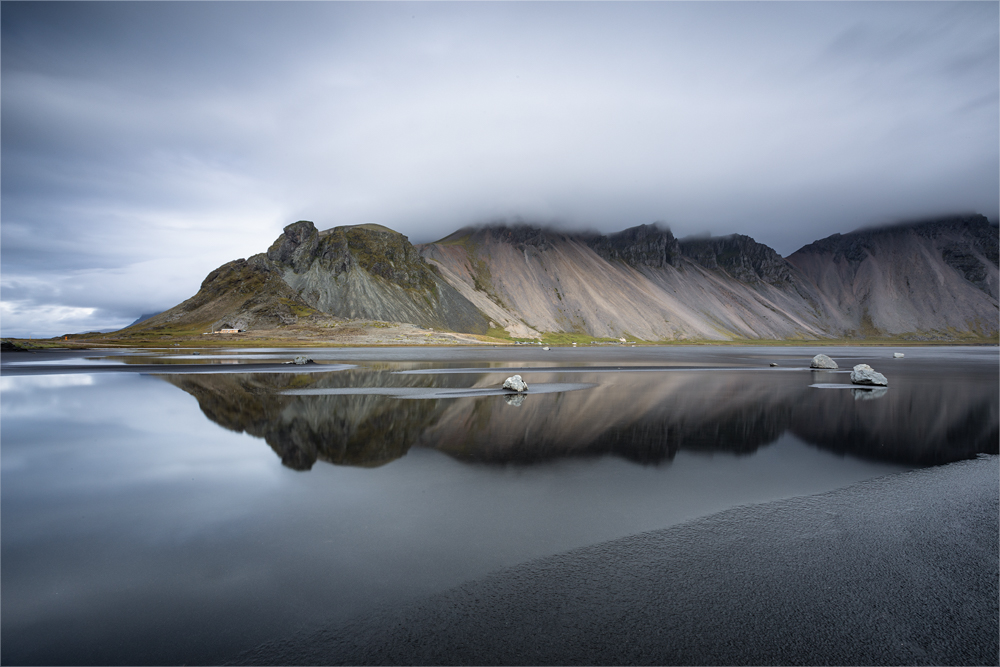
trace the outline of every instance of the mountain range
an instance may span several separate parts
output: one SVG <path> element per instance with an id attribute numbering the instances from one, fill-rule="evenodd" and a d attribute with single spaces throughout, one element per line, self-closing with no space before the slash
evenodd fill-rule
<path id="1" fill-rule="evenodd" d="M 998 228 L 981 215 L 970 214 L 915 221 L 833 235 L 810 244 L 787 257 L 745 235 L 676 239 L 667 227 L 646 224 L 610 234 L 563 231 L 522 224 L 464 228 L 434 243 L 412 245 L 404 235 L 379 225 L 341 226 L 320 232 L 309 220 L 290 224 L 266 252 L 226 264 L 207 275 L 197 294 L 177 306 L 126 328 L 123 332 L 208 331 L 222 329 L 274 329 L 296 325 L 330 326 L 331 320 L 358 319 L 408 323 L 427 328 L 527 339 L 553 333 L 659 341 L 671 340 L 808 339 L 901 337 L 916 340 L 998 336 L 1000 284 Z"/>

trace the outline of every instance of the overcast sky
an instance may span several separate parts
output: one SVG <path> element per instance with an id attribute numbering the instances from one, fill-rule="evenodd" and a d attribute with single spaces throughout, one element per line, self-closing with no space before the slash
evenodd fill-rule
<path id="1" fill-rule="evenodd" d="M 659 220 L 678 235 L 745 233 L 787 255 L 810 241 L 857 227 L 942 213 L 976 211 L 996 220 L 1000 206 L 1000 63 L 998 2 L 498 3 L 2 3 L 2 190 L 0 327 L 4 335 L 37 336 L 118 327 L 191 297 L 207 273 L 224 262 L 264 251 L 290 221 L 309 218 L 322 228 L 375 221 L 421 242 L 434 240 L 467 225 L 507 218 L 609 232 Z"/>

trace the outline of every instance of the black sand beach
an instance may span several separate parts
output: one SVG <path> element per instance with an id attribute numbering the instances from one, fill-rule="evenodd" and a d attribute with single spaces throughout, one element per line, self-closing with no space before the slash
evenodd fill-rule
<path id="1" fill-rule="evenodd" d="M 661 531 L 640 534 L 513 567 L 405 607 L 384 612 L 341 626 L 264 645 L 239 657 L 238 664 L 811 664 L 872 665 L 877 664 L 998 665 L 998 528 L 1000 461 L 996 455 L 974 460 L 884 477 L 826 494 L 737 508 Z"/>

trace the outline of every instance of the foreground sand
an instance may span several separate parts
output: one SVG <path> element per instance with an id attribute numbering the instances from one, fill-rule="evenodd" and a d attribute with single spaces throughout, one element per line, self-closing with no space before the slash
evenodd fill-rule
<path id="1" fill-rule="evenodd" d="M 802 664 L 998 664 L 998 536 L 1000 457 L 982 456 L 976 460 L 885 477 L 826 494 L 738 508 L 668 529 L 637 535 L 520 565 L 400 609 L 386 611 L 347 624 L 261 646 L 236 660 L 248 664 Z"/>

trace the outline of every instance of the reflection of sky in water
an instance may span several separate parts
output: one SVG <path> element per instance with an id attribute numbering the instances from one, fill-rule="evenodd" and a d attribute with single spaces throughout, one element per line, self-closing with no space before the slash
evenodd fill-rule
<path id="1" fill-rule="evenodd" d="M 59 366 L 66 363 L 66 359 L 51 359 L 35 360 L 33 359 L 29 361 L 18 361 L 4 362 L 4 366 L 19 367 L 37 367 L 44 368 L 50 366 Z M 119 359 L 111 358 L 74 357 L 71 362 L 75 365 L 95 366 L 99 365 L 116 365 L 121 363 Z"/>
<path id="2" fill-rule="evenodd" d="M 534 465 L 470 465 L 431 448 L 413 447 L 402 457 L 376 469 L 318 464 L 306 473 L 287 469 L 263 440 L 222 427 L 207 418 L 195 397 L 160 379 L 136 374 L 0 377 L 2 429 L 2 605 L 5 663 L 38 657 L 56 662 L 106 661 L 217 662 L 237 651 L 308 626 L 439 590 L 518 562 L 703 516 L 736 505 L 821 492 L 906 468 L 902 465 L 867 461 L 808 445 L 788 433 L 748 455 L 680 449 L 667 465 L 638 465 L 618 457 L 558 458 Z M 527 397 L 516 410 L 496 395 L 455 401 L 496 401 L 499 416 L 520 420 L 549 395 Z M 626 403 L 642 402 L 627 378 L 595 373 L 617 383 Z M 855 402 L 850 393 L 808 390 L 809 374 L 802 374 L 803 390 Z M 343 400 L 348 397 L 293 397 L 298 401 Z M 595 389 L 571 393 L 583 401 Z"/>
<path id="3" fill-rule="evenodd" d="M 38 390 L 51 390 L 65 387 L 78 386 L 88 386 L 94 384 L 94 376 L 82 374 L 56 374 L 50 375 L 0 376 L 0 392 L 12 392 L 11 398 L 24 397 L 30 392 Z"/>
<path id="4" fill-rule="evenodd" d="M 15 464 L 23 470 L 16 478 L 3 480 L 20 493 L 35 495 L 65 494 L 71 490 L 145 484 L 155 481 L 201 478 L 224 483 L 251 471 L 255 478 L 267 477 L 269 452 L 260 450 L 251 438 L 215 429 L 206 435 L 205 422 L 194 400 L 150 377 L 87 375 L 3 377 L 5 389 L 1 410 L 4 443 L 2 469 Z"/>

